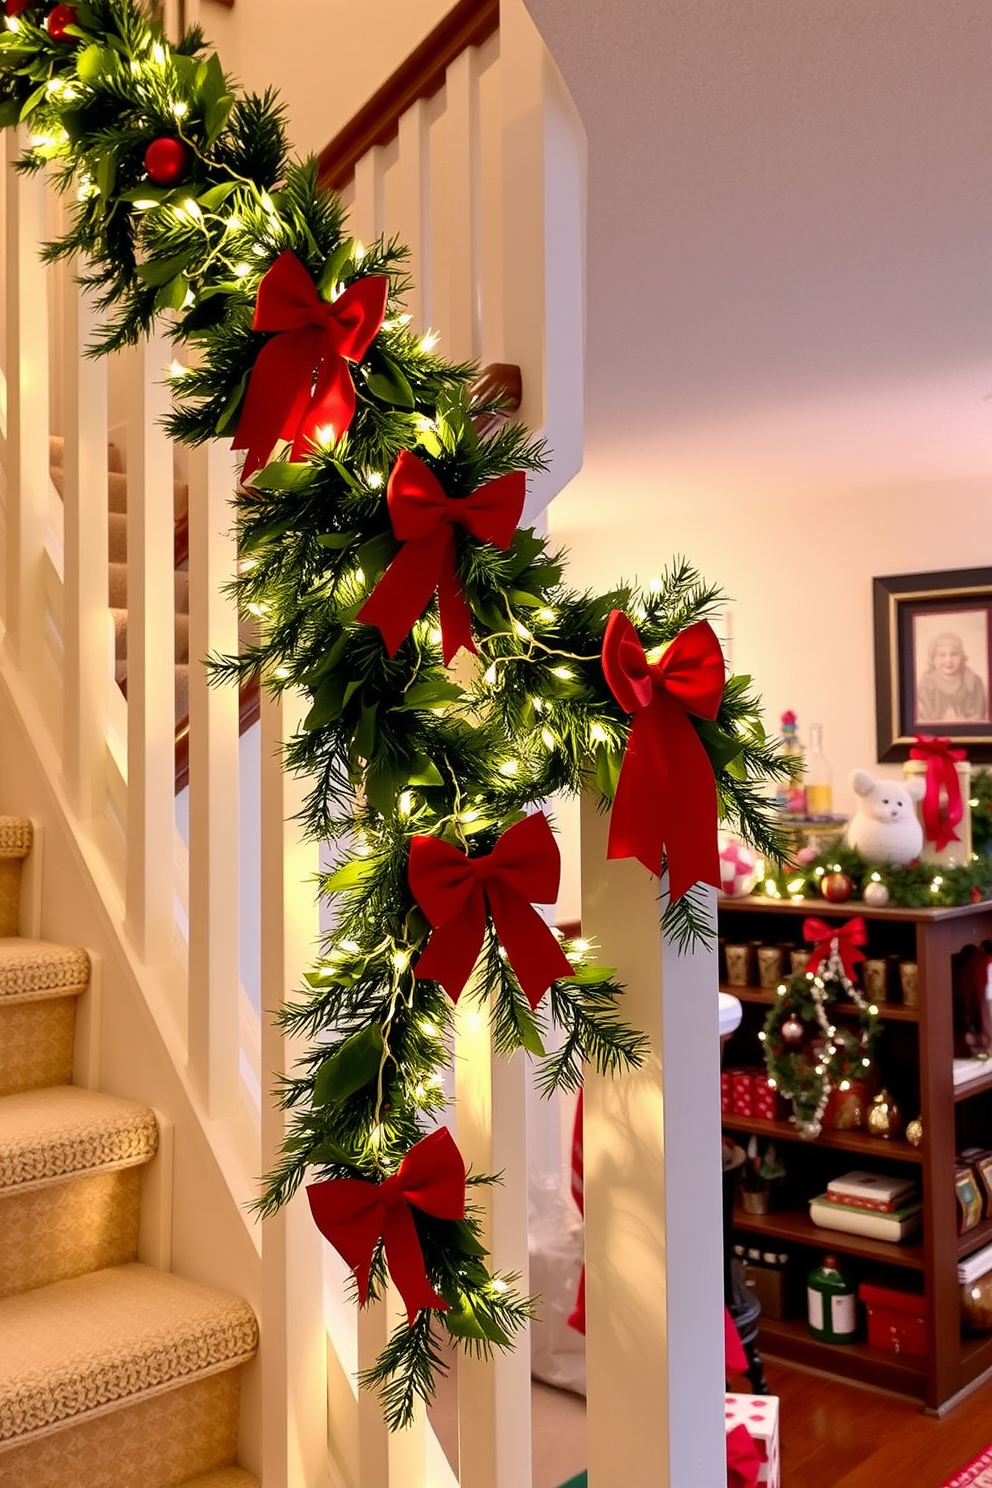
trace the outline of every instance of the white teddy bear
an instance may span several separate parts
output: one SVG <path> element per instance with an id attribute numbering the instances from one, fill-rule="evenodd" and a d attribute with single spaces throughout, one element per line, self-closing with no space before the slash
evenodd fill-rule
<path id="1" fill-rule="evenodd" d="M 877 780 L 866 770 L 855 770 L 851 776 L 851 784 L 858 798 L 856 811 L 847 827 L 847 842 L 872 864 L 905 865 L 919 857 L 923 848 L 923 830 L 914 806 L 925 795 L 925 781 L 915 776 L 903 782 L 886 779 Z"/>

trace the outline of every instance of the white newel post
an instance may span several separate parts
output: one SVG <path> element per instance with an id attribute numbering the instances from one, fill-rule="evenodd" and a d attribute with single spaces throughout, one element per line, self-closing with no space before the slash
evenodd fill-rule
<path id="1" fill-rule="evenodd" d="M 164 962 L 174 954 L 175 712 L 175 616 L 173 447 L 161 424 L 171 405 L 166 379 L 172 353 L 158 334 L 128 352 L 128 423 L 127 446 L 128 504 L 127 546 L 128 624 L 127 645 L 128 747 L 128 830 L 126 888 L 126 929 L 139 956 L 147 965 Z"/>
<path id="2" fill-rule="evenodd" d="M 312 1220 L 304 1191 L 262 1224 L 262 1293 L 263 1481 L 267 1488 L 324 1488 L 328 1474 L 327 1351 L 323 1301 L 322 1239 Z M 261 713 L 262 999 L 262 1095 L 261 1138 L 263 1171 L 270 1171 L 279 1158 L 287 1118 L 271 1094 L 281 1074 L 291 1074 L 306 1042 L 287 1039 L 273 1018 L 314 958 L 319 927 L 313 880 L 320 867 L 317 845 L 301 839 L 301 827 L 292 819 L 302 804 L 306 784 L 284 772 L 282 743 L 300 725 L 299 699 L 288 694 L 276 701 L 263 692 Z"/>
<path id="3" fill-rule="evenodd" d="M 16 665 L 26 672 L 41 671 L 45 653 L 45 603 L 44 572 L 49 480 L 49 372 L 47 271 L 39 259 L 38 246 L 47 238 L 45 182 L 43 175 L 19 176 L 13 170 L 26 141 L 23 130 L 5 130 L 6 210 L 6 369 L 7 385 L 6 518 L 6 641 Z"/>
<path id="4" fill-rule="evenodd" d="M 651 1057 L 640 1071 L 612 1080 L 587 1072 L 584 1141 L 587 1292 L 588 1455 L 590 1488 L 613 1488 L 625 1482 L 641 1488 L 725 1488 L 722 1195 L 716 943 L 683 956 L 659 934 L 659 882 L 634 861 L 607 862 L 608 818 L 589 794 L 582 801 L 582 928 L 601 943 L 601 961 L 616 968 L 627 989 L 622 1011 L 651 1041 Z"/>
<path id="5" fill-rule="evenodd" d="M 190 453 L 189 468 L 189 822 L 189 1066 L 213 1118 L 236 1115 L 240 1100 L 239 1055 L 239 855 L 235 848 L 239 834 L 239 695 L 235 686 L 211 687 L 203 658 L 211 654 L 232 655 L 238 650 L 238 628 L 235 604 L 223 590 L 235 572 L 236 548 L 230 503 L 234 480 L 230 451 L 222 441 L 213 441 Z"/>

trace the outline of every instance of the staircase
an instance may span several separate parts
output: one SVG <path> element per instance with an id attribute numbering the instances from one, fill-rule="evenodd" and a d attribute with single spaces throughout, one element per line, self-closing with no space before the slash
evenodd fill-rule
<path id="1" fill-rule="evenodd" d="M 113 619 L 115 638 L 115 674 L 117 682 L 126 691 L 127 659 L 127 479 L 122 452 L 115 444 L 108 445 L 109 562 L 108 601 Z M 188 718 L 189 680 L 189 585 L 187 571 L 177 563 L 175 578 L 175 702 L 177 724 Z M 49 462 L 52 481 L 60 496 L 64 494 L 64 442 L 61 436 L 52 435 L 49 439 Z M 188 509 L 188 485 L 177 479 L 174 483 L 174 516 L 177 523 L 186 516 Z"/>
<path id="2" fill-rule="evenodd" d="M 233 1464 L 237 1455 L 240 1367 L 254 1355 L 258 1331 L 252 1310 L 243 1302 L 138 1262 L 141 1168 L 155 1157 L 159 1133 L 154 1113 L 145 1106 L 72 1084 L 76 1000 L 89 987 L 90 963 L 86 950 L 18 936 L 21 868 L 33 842 L 30 820 L 0 816 L 0 1488 L 258 1488 L 257 1479 Z"/>

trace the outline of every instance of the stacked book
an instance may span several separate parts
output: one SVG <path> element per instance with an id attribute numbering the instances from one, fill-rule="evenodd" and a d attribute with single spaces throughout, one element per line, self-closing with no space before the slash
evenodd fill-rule
<path id="1" fill-rule="evenodd" d="M 911 1178 L 894 1178 L 874 1173 L 854 1170 L 828 1182 L 826 1192 L 810 1201 L 810 1219 L 818 1226 L 897 1243 L 911 1235 L 919 1228 L 922 1218 L 922 1206 L 918 1182 Z"/>

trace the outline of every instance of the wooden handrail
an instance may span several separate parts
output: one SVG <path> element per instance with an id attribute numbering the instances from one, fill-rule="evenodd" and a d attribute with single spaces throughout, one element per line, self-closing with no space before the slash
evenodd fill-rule
<path id="1" fill-rule="evenodd" d="M 443 85 L 447 67 L 468 47 L 482 45 L 499 27 L 499 0 L 458 0 L 454 7 L 321 152 L 318 159 L 320 185 L 339 191 L 351 180 L 357 161 L 373 146 L 387 143 L 396 135 L 400 118 L 416 101 L 432 97 Z"/>

